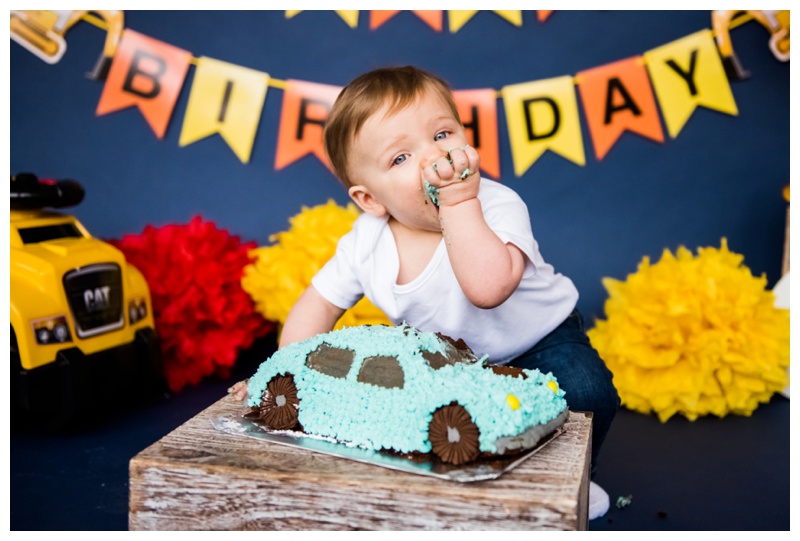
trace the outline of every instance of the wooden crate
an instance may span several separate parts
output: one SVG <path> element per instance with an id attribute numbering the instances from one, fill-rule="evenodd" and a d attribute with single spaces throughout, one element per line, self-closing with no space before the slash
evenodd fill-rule
<path id="1" fill-rule="evenodd" d="M 557 530 L 586 530 L 592 418 L 588 414 L 571 412 L 563 433 L 519 466 L 497 479 L 472 483 L 461 483 L 401 472 L 300 449 L 219 432 L 211 424 L 220 415 L 239 414 L 244 404 L 225 397 L 135 456 L 130 463 L 130 493 L 129 526 L 131 530 Z"/>

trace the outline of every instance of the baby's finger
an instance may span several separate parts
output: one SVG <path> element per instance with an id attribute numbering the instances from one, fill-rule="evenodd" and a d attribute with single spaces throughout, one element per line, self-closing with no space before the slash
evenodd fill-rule
<path id="1" fill-rule="evenodd" d="M 468 159 L 468 166 L 471 171 L 474 172 L 478 171 L 480 167 L 480 156 L 476 149 L 468 145 L 464 147 L 464 152 Z"/>
<path id="2" fill-rule="evenodd" d="M 438 159 L 430 166 L 435 175 L 434 178 L 429 179 L 432 183 L 435 181 L 451 179 L 455 173 L 455 169 L 449 158 L 444 156 Z"/>
<path id="3" fill-rule="evenodd" d="M 463 171 L 469 167 L 469 159 L 463 148 L 459 147 L 460 148 L 455 148 L 449 151 L 449 153 L 454 171 L 460 175 L 462 171 Z"/>

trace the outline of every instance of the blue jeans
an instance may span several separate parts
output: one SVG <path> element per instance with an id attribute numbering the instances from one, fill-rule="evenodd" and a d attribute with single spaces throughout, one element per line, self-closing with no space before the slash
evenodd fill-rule
<path id="1" fill-rule="evenodd" d="M 612 374 L 591 344 L 585 331 L 583 317 L 576 308 L 565 321 L 526 352 L 511 361 L 508 365 L 530 369 L 537 369 L 544 373 L 552 372 L 563 390 L 570 410 L 593 412 L 591 465 L 592 478 L 594 477 L 598 454 L 620 404 L 620 399 L 612 381 Z"/>

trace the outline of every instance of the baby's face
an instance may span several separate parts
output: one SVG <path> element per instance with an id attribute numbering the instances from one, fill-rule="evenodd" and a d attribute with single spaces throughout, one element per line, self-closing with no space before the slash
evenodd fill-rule
<path id="1" fill-rule="evenodd" d="M 436 207 L 431 202 L 424 187 L 422 169 L 443 156 L 451 149 L 468 144 L 464 129 L 454 117 L 448 105 L 434 93 L 426 92 L 410 105 L 394 113 L 388 113 L 388 105 L 367 119 L 353 143 L 348 167 L 353 184 L 364 186 L 393 218 L 410 227 L 428 230 L 440 230 Z"/>

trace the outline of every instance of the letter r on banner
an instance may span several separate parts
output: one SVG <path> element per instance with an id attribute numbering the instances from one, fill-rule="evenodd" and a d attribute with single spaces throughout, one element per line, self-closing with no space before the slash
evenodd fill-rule
<path id="1" fill-rule="evenodd" d="M 294 80 L 289 80 L 286 84 L 281 115 L 275 163 L 275 169 L 279 170 L 308 154 L 313 153 L 332 171 L 331 166 L 324 151 L 322 136 L 325 122 L 328 114 L 336 98 L 341 91 L 341 87 Z"/>

